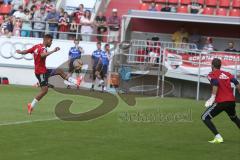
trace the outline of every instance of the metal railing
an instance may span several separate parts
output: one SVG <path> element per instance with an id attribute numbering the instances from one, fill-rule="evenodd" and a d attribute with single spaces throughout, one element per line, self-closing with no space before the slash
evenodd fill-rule
<path id="1" fill-rule="evenodd" d="M 200 83 L 209 83 L 207 76 L 211 69 L 211 60 L 214 58 L 219 58 L 223 60 L 222 68 L 221 69 L 229 72 L 233 74 L 236 78 L 240 78 L 240 53 L 220 51 L 211 51 L 213 52 L 208 51 L 198 50 L 194 48 L 197 46 L 193 44 L 189 44 L 181 43 L 177 45 L 181 46 L 183 44 L 184 46 L 188 46 L 188 48 L 193 48 L 195 49 L 176 48 L 175 47 L 176 44 L 171 42 L 164 42 L 158 41 L 163 45 L 155 46 L 156 49 L 160 50 L 159 54 L 153 57 L 159 60 L 153 61 L 149 61 L 152 57 L 146 50 L 147 47 L 149 47 L 149 41 L 139 40 L 138 41 L 134 40 L 135 41 L 131 41 L 131 46 L 128 53 L 123 54 L 127 56 L 126 65 L 130 64 L 130 65 L 134 66 L 143 65 L 148 65 L 150 64 L 159 70 L 156 72 L 157 80 L 156 87 L 161 89 L 156 91 L 156 96 L 160 96 L 163 97 L 165 92 L 164 85 L 166 76 L 171 77 L 177 79 L 182 79 L 197 82 L 196 89 L 196 100 L 199 100 L 200 96 Z M 167 68 L 167 71 L 164 75 L 163 68 Z M 137 54 L 139 50 L 145 52 Z M 190 67 L 193 71 L 187 71 Z M 148 68 L 149 70 L 154 69 L 152 68 Z M 167 53 L 172 53 L 172 55 Z M 164 47 L 169 46 L 171 47 Z"/>
<path id="2" fill-rule="evenodd" d="M 33 34 L 37 32 L 42 34 L 43 35 L 47 33 L 55 35 L 54 36 L 54 38 L 63 39 L 69 39 L 76 38 L 80 39 L 84 38 L 88 39 L 85 41 L 95 41 L 93 40 L 99 41 L 99 39 L 104 39 L 101 41 L 108 42 L 109 42 L 109 39 L 113 39 L 115 37 L 109 34 L 108 26 L 105 27 L 107 27 L 107 31 L 103 34 L 98 34 L 94 33 L 94 31 L 98 28 L 95 26 L 93 26 L 93 32 L 89 34 L 81 33 L 81 29 L 80 31 L 82 25 L 80 24 L 73 23 L 69 23 L 68 28 L 69 26 L 69 31 L 65 32 L 59 31 L 59 26 L 57 22 L 56 23 L 45 21 L 37 21 L 32 20 L 28 21 L 20 21 L 24 23 L 24 22 L 29 23 L 31 29 L 27 29 L 21 28 L 17 29 L 18 35 L 15 35 L 13 31 L 12 36 L 27 37 L 43 38 L 41 37 L 43 36 L 36 36 Z M 33 29 L 34 27 L 34 23 L 41 23 L 45 26 L 44 29 Z M 50 25 L 52 24 L 56 24 L 55 29 L 55 31 L 50 30 L 49 24 Z M 22 31 L 23 32 L 28 32 L 31 34 L 28 36 L 21 36 Z M 76 30 L 72 32 L 70 29 L 71 25 L 75 25 Z M 3 32 L 0 36 L 5 34 Z M 71 37 L 73 38 L 70 38 Z"/>
<path id="3" fill-rule="evenodd" d="M 197 48 L 196 44 L 188 43 L 179 43 L 163 41 L 142 40 L 131 40 L 131 46 L 129 50 L 128 63 L 148 64 L 150 63 L 153 64 L 158 64 L 161 60 L 161 56 L 165 48 L 173 48 L 177 46 L 182 49 L 188 49 L 197 50 Z"/>

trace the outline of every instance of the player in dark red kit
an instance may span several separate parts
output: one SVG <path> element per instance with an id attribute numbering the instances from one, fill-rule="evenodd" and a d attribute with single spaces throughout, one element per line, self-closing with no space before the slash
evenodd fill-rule
<path id="1" fill-rule="evenodd" d="M 236 106 L 235 102 L 235 98 L 233 94 L 233 90 L 231 87 L 231 83 L 234 83 L 240 94 L 240 85 L 236 78 L 234 78 L 234 76 L 227 72 L 220 70 L 221 66 L 221 60 L 217 58 L 214 58 L 212 62 L 212 71 L 208 76 L 208 80 L 209 78 L 212 88 L 212 93 L 211 98 L 207 101 L 206 101 L 205 105 L 208 109 L 203 113 L 202 118 L 203 121 L 206 125 L 212 132 L 215 136 L 215 138 L 211 141 L 208 142 L 213 143 L 222 143 L 223 139 L 212 122 L 211 121 L 212 117 L 213 118 L 223 111 L 227 113 L 229 117 L 238 127 L 240 130 L 240 120 L 237 116 L 235 106 Z"/>
<path id="2" fill-rule="evenodd" d="M 44 43 L 35 45 L 31 48 L 30 49 L 21 51 L 22 50 L 16 50 L 16 53 L 21 54 L 26 54 L 30 53 L 33 54 L 34 59 L 35 71 L 36 78 L 38 79 L 41 89 L 40 93 L 36 96 L 32 102 L 28 104 L 28 113 L 31 114 L 31 113 L 37 102 L 38 102 L 47 94 L 48 90 L 48 78 L 52 76 L 59 75 L 64 79 L 69 81 L 69 82 L 74 84 L 78 86 L 80 85 L 81 79 L 75 79 L 71 77 L 70 78 L 67 74 L 66 75 L 62 69 L 47 69 L 45 63 L 47 56 L 48 56 L 60 50 L 60 49 L 61 48 L 57 47 L 52 51 L 47 51 L 47 48 L 51 46 L 53 37 L 51 35 L 47 34 L 48 35 L 45 35 L 43 39 L 43 42 Z"/>

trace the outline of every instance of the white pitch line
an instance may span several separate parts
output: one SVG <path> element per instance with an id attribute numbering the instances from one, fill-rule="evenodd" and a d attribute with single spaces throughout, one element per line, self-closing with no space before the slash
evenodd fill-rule
<path id="1" fill-rule="evenodd" d="M 49 121 L 57 120 L 60 118 L 55 117 L 53 118 L 45 119 L 31 120 L 22 121 L 8 122 L 0 123 L 0 126 L 4 126 L 15 125 L 24 124 L 36 122 L 40 122 Z"/>

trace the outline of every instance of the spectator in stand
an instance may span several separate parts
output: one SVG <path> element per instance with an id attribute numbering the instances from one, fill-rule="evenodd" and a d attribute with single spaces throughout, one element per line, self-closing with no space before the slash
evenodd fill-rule
<path id="1" fill-rule="evenodd" d="M 20 32 L 21 33 L 22 22 L 20 18 L 16 18 L 15 20 L 14 18 L 13 24 L 14 28 L 13 26 L 13 36 L 20 37 L 21 36 Z"/>
<path id="2" fill-rule="evenodd" d="M 22 22 L 22 26 L 21 30 L 22 28 L 21 35 L 23 37 L 30 37 L 32 28 L 31 22 L 30 22 L 32 19 L 29 9 L 25 9 L 24 12 L 25 16 L 22 18 L 23 24 Z"/>
<path id="3" fill-rule="evenodd" d="M 227 52 L 238 52 L 234 47 L 234 42 L 232 41 L 231 40 L 228 44 L 228 48 L 224 50 Z"/>
<path id="4" fill-rule="evenodd" d="M 1 28 L 2 28 L 2 34 L 6 36 L 6 37 L 10 37 L 12 35 L 13 29 L 13 24 L 10 16 L 5 15 L 4 19 L 4 23 L 3 21 Z"/>
<path id="5" fill-rule="evenodd" d="M 65 12 L 64 8 L 60 8 L 59 14 L 60 18 L 63 17 L 64 17 Z"/>
<path id="6" fill-rule="evenodd" d="M 187 33 L 184 27 L 181 27 L 180 30 L 176 31 L 172 36 L 172 41 L 175 42 L 176 46 L 176 47 L 180 47 L 180 43 L 184 42 L 183 41 L 183 38 L 187 38 L 188 40 L 189 36 L 188 31 Z"/>
<path id="7" fill-rule="evenodd" d="M 36 5 L 38 9 L 43 8 L 45 8 L 45 0 L 41 0 L 41 1 L 36 3 Z"/>
<path id="8" fill-rule="evenodd" d="M 45 12 L 45 8 L 41 7 L 39 11 L 38 11 L 34 14 L 33 21 L 35 21 L 33 29 L 35 30 L 37 30 L 33 32 L 33 36 L 37 38 L 42 38 L 44 34 L 45 26 L 46 28 L 46 23 L 44 22 L 47 16 L 47 13 Z"/>
<path id="9" fill-rule="evenodd" d="M 70 30 L 69 28 L 70 32 L 73 32 L 71 33 L 73 34 L 69 35 L 69 39 L 71 40 L 76 39 L 74 38 L 79 36 L 76 36 L 78 26 L 74 19 L 73 19 L 70 25 Z"/>
<path id="10" fill-rule="evenodd" d="M 27 7 L 30 11 L 31 9 L 31 8 L 33 5 L 36 6 L 38 1 L 36 0 L 29 0 L 28 5 L 27 3 Z"/>
<path id="11" fill-rule="evenodd" d="M 214 51 L 215 50 L 213 44 L 213 39 L 211 37 L 207 37 L 205 41 L 205 44 L 203 48 L 204 51 Z"/>
<path id="12" fill-rule="evenodd" d="M 203 37 L 199 34 L 197 29 L 195 29 L 197 28 L 193 29 L 193 31 L 189 38 L 189 42 L 195 44 L 196 44 L 197 48 L 198 49 L 202 49 L 202 43 L 201 45 L 202 38 Z M 197 49 L 195 48 L 190 48 L 193 49 Z"/>
<path id="13" fill-rule="evenodd" d="M 23 6 L 19 6 L 18 10 L 14 12 L 13 16 L 16 18 L 18 18 L 23 19 L 25 15 L 24 13 Z"/>
<path id="14" fill-rule="evenodd" d="M 81 26 L 80 22 L 82 17 L 83 17 L 84 13 L 84 6 L 85 5 L 81 4 L 80 3 L 79 8 L 77 8 L 75 12 L 73 12 L 72 16 L 74 20 L 78 26 L 78 30 L 77 28 L 78 33 L 81 33 Z M 80 34 L 79 36 L 78 36 L 80 40 L 81 38 Z"/>
<path id="15" fill-rule="evenodd" d="M 101 11 L 98 13 L 98 16 L 96 16 L 95 21 L 95 25 L 97 28 L 97 35 L 98 33 L 97 40 L 101 42 L 102 42 L 102 37 L 101 35 L 107 31 L 107 24 L 106 20 L 107 22 L 106 18 Z"/>
<path id="16" fill-rule="evenodd" d="M 50 1 L 52 0 L 45 0 L 45 6 L 44 6 L 47 12 L 50 12 L 54 9 L 56 9 L 55 4 Z"/>
<path id="17" fill-rule="evenodd" d="M 30 13 L 33 18 L 34 16 L 34 15 L 37 10 L 37 9 L 36 5 L 32 5 L 30 8 Z"/>
<path id="18" fill-rule="evenodd" d="M 188 6 L 188 13 L 195 14 L 201 14 L 203 11 L 203 5 L 197 2 L 199 1 L 196 0 L 192 0 L 192 1 Z"/>
<path id="19" fill-rule="evenodd" d="M 12 0 L 11 4 L 12 6 L 12 10 L 10 14 L 10 15 L 14 14 L 15 11 L 19 10 L 19 8 L 21 5 L 23 9 L 24 8 L 23 4 L 24 5 L 23 1 L 24 2 L 23 0 Z"/>
<path id="20" fill-rule="evenodd" d="M 190 47 L 188 38 L 184 37 L 182 41 L 181 48 L 182 49 L 188 50 L 191 49 Z"/>
<path id="21" fill-rule="evenodd" d="M 50 32 L 50 33 L 53 37 L 55 39 L 57 38 L 57 34 L 58 26 L 59 15 L 56 10 L 55 8 L 52 8 L 51 12 L 49 12 L 45 20 L 48 22 L 48 28 Z"/>
<path id="22" fill-rule="evenodd" d="M 34 5 L 33 4 L 30 8 L 30 14 L 33 20 L 34 15 L 36 12 L 37 11 L 37 7 Z M 32 22 L 31 26 L 33 29 L 34 25 L 34 22 Z"/>
<path id="23" fill-rule="evenodd" d="M 164 7 L 162 7 L 161 11 L 164 12 L 171 12 L 176 13 L 177 11 L 176 6 L 174 5 L 170 5 L 167 1 Z"/>
<path id="24" fill-rule="evenodd" d="M 109 32 L 109 41 L 110 43 L 114 43 L 118 42 L 119 36 L 120 25 L 121 21 L 117 14 L 117 9 L 113 8 L 115 9 L 112 9 L 112 16 L 110 16 L 108 20 Z"/>
<path id="25" fill-rule="evenodd" d="M 148 11 L 157 11 L 156 5 L 155 1 L 154 3 L 153 1 L 149 7 Z"/>
<path id="26" fill-rule="evenodd" d="M 91 18 L 91 12 L 90 10 L 86 10 L 84 13 L 83 17 L 82 17 L 80 22 L 82 26 L 81 27 L 82 40 L 85 41 L 91 41 L 91 35 L 89 35 L 93 33 L 93 22 Z"/>
<path id="27" fill-rule="evenodd" d="M 69 32 L 69 24 L 70 22 L 69 17 L 67 12 L 64 12 L 64 16 L 59 19 L 59 24 L 58 22 L 59 28 L 59 32 Z M 64 33 L 59 33 L 59 39 L 68 39 L 68 34 Z"/>
<path id="28" fill-rule="evenodd" d="M 161 11 L 164 12 L 171 12 L 171 5 L 170 7 L 169 3 L 166 3 L 164 7 L 162 7 Z"/>

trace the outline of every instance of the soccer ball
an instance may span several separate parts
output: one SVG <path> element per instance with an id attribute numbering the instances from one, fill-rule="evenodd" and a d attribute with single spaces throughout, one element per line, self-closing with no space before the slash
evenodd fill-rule
<path id="1" fill-rule="evenodd" d="M 81 69 L 83 64 L 81 60 L 80 59 L 76 59 L 75 61 L 74 59 L 73 65 L 75 70 L 77 70 Z"/>

